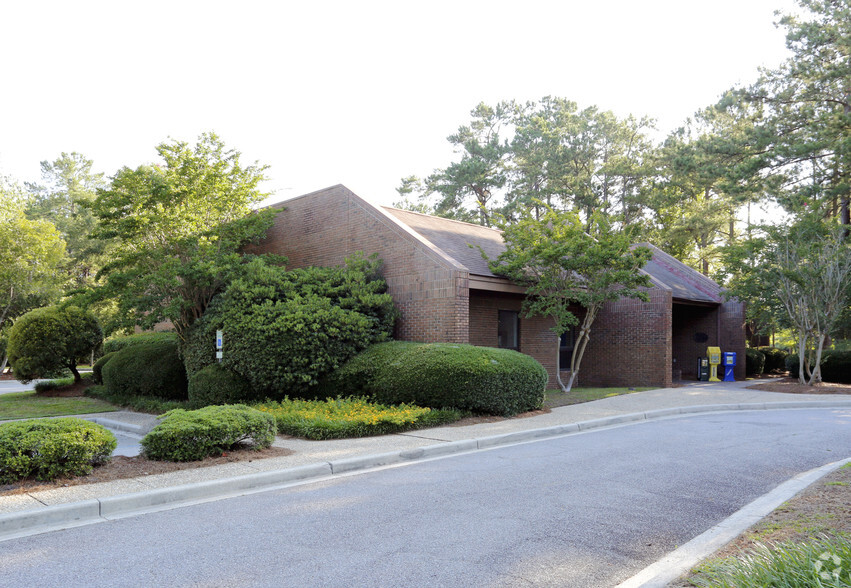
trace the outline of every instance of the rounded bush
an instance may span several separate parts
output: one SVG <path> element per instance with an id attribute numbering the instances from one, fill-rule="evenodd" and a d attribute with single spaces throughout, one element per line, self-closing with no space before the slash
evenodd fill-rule
<path id="1" fill-rule="evenodd" d="M 851 351 L 844 351 L 830 350 L 824 352 L 821 367 L 823 380 L 827 382 L 842 383 L 846 383 L 851 384 Z"/>
<path id="2" fill-rule="evenodd" d="M 25 314 L 18 319 L 10 330 L 7 350 L 9 360 L 16 378 L 25 384 L 37 378 L 49 377 L 65 369 L 69 369 L 78 381 L 80 376 L 76 369 L 78 359 L 87 355 L 102 343 L 102 331 L 96 318 L 92 313 L 73 306 L 64 307 L 55 306 L 36 309 Z"/>
<path id="3" fill-rule="evenodd" d="M 785 362 L 788 352 L 771 347 L 759 347 L 758 350 L 764 354 L 765 360 L 764 373 L 774 373 L 786 371 Z"/>
<path id="4" fill-rule="evenodd" d="M 316 393 L 316 398 L 355 397 L 365 395 L 370 385 L 382 367 L 393 362 L 419 344 L 405 341 L 391 341 L 372 345 L 328 375 L 321 381 Z"/>
<path id="5" fill-rule="evenodd" d="M 178 409 L 169 412 L 162 416 L 162 421 L 141 440 L 144 454 L 148 459 L 171 461 L 197 461 L 209 456 L 219 455 L 224 451 L 235 448 L 240 445 L 249 444 L 257 449 L 271 446 L 276 434 L 276 423 L 273 416 L 243 405 L 225 405 L 223 406 L 208 406 L 201 409 L 189 411 Z"/>
<path id="6" fill-rule="evenodd" d="M 36 419 L 0 424 L 0 483 L 10 483 L 23 478 L 33 477 L 38 480 L 51 480 L 61 476 L 73 476 L 89 474 L 94 466 L 107 461 L 118 444 L 110 431 L 100 425 L 76 418 L 59 418 L 55 419 Z"/>
<path id="7" fill-rule="evenodd" d="M 532 357 L 510 350 L 450 343 L 414 344 L 404 348 L 369 350 L 363 360 L 358 356 L 352 360 L 376 364 L 366 368 L 375 370 L 363 390 L 377 402 L 384 404 L 411 404 L 433 408 L 450 408 L 488 414 L 507 416 L 539 408 L 543 402 L 548 376 L 546 370 Z"/>
<path id="8" fill-rule="evenodd" d="M 237 404 L 262 399 L 253 390 L 249 382 L 241 376 L 223 367 L 219 364 L 212 364 L 195 373 L 189 378 L 188 387 L 188 397 L 192 406 L 201 408 L 208 405 Z"/>
<path id="9" fill-rule="evenodd" d="M 104 353 L 111 353 L 119 351 L 129 346 L 149 344 L 150 343 L 159 343 L 165 341 L 178 342 L 177 334 L 173 332 L 145 332 L 126 336 L 115 337 L 104 341 L 102 348 Z"/>
<path id="10" fill-rule="evenodd" d="M 99 385 L 103 384 L 103 380 L 102 373 L 103 368 L 110 359 L 114 356 L 115 352 L 108 352 L 103 355 L 93 364 L 92 369 L 92 379 L 95 384 Z"/>
<path id="11" fill-rule="evenodd" d="M 179 356 L 177 342 L 164 340 L 141 345 L 128 346 L 115 353 L 102 368 L 103 383 L 110 393 L 134 396 L 141 395 L 154 396 L 170 400 L 187 400 L 187 380 L 185 368 Z"/>
<path id="12" fill-rule="evenodd" d="M 751 348 L 746 348 L 746 376 L 756 376 L 761 375 L 764 371 L 766 357 L 762 352 L 757 349 Z"/>

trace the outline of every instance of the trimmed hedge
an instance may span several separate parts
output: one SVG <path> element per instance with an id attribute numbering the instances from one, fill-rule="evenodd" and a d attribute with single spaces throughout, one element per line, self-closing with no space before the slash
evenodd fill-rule
<path id="1" fill-rule="evenodd" d="M 144 344 L 127 346 L 116 352 L 102 368 L 102 380 L 109 392 L 124 395 L 139 395 L 154 396 L 171 400 L 187 400 L 187 378 L 184 365 L 179 356 L 177 341 L 162 340 Z"/>
<path id="2" fill-rule="evenodd" d="M 191 406 L 199 408 L 210 405 L 234 404 L 263 399 L 254 392 L 249 382 L 241 376 L 223 367 L 219 364 L 212 364 L 195 373 L 189 378 L 188 389 L 188 397 Z"/>
<path id="3" fill-rule="evenodd" d="M 225 406 L 209 406 L 198 410 L 188 411 L 180 409 L 174 410 L 162 415 L 162 421 L 141 440 L 144 454 L 148 459 L 171 461 L 198 461 L 210 456 L 219 455 L 223 452 L 248 443 L 256 449 L 269 447 L 274 440 L 276 433 L 276 426 L 274 417 L 244 405 L 227 405 Z"/>
<path id="4" fill-rule="evenodd" d="M 117 444 L 115 437 L 105 427 L 75 417 L 54 419 L 36 419 L 0 424 L 0 483 L 9 483 L 29 477 L 44 481 L 63 476 L 73 476 L 89 474 L 94 466 L 108 461 Z"/>
<path id="5" fill-rule="evenodd" d="M 746 376 L 757 376 L 763 374 L 767 356 L 757 349 L 751 348 L 746 348 Z"/>
<path id="6" fill-rule="evenodd" d="M 400 341 L 391 341 L 370 346 L 323 379 L 316 392 L 316 398 L 353 397 L 364 395 L 368 390 L 371 383 L 377 376 L 380 370 L 387 365 L 393 363 L 400 357 L 414 348 L 420 343 Z"/>
<path id="7" fill-rule="evenodd" d="M 390 342 L 377 345 L 352 359 L 342 369 L 343 379 L 336 375 L 333 380 L 341 384 L 346 376 L 365 383 L 360 393 L 368 395 L 375 401 L 382 404 L 411 404 L 433 408 L 449 408 L 480 413 L 508 416 L 540 408 L 543 402 L 548 376 L 543 366 L 531 357 L 511 350 L 460 344 L 441 343 L 427 344 Z"/>
<path id="8" fill-rule="evenodd" d="M 103 384 L 103 379 L 102 372 L 103 368 L 106 364 L 115 354 L 115 352 L 108 352 L 103 355 L 93 364 L 92 369 L 92 379 L 95 384 L 99 385 Z"/>
<path id="9" fill-rule="evenodd" d="M 765 357 L 764 373 L 774 373 L 781 372 L 786 370 L 785 363 L 785 359 L 788 355 L 788 352 L 780 349 L 765 346 L 757 348 Z"/>
<path id="10" fill-rule="evenodd" d="M 129 346 L 149 344 L 152 343 L 159 343 L 165 341 L 178 342 L 177 334 L 173 332 L 145 332 L 126 336 L 122 336 L 109 339 L 103 342 L 102 350 L 104 354 L 117 352 Z"/>
<path id="11" fill-rule="evenodd" d="M 822 380 L 826 382 L 841 383 L 846 383 L 851 384 L 851 351 L 824 350 L 822 355 L 821 368 Z M 795 378 L 799 378 L 799 358 L 798 354 L 789 354 L 785 360 L 785 365 L 789 372 L 790 377 Z"/>

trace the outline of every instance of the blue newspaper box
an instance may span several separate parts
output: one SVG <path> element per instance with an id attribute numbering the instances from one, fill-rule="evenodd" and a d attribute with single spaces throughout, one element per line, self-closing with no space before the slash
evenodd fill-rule
<path id="1" fill-rule="evenodd" d="M 734 368 L 736 365 L 736 352 L 723 352 L 722 355 L 722 364 L 724 368 L 724 376 L 723 381 L 731 382 L 734 381 Z"/>

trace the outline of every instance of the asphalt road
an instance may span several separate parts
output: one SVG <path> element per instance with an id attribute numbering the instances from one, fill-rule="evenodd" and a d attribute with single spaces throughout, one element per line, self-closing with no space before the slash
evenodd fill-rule
<path id="1" fill-rule="evenodd" d="M 0 543 L 0 586 L 413 586 L 614 586 L 796 474 L 851 455 L 851 411 L 822 409 L 723 413 L 642 423 L 380 470 L 238 498 L 202 504 Z"/>

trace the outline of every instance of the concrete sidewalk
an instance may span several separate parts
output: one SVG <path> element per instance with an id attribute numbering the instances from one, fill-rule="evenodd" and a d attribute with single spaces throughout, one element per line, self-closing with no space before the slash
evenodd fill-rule
<path id="1" fill-rule="evenodd" d="M 305 480 L 322 479 L 352 471 L 562 435 L 600 427 L 659 418 L 713 411 L 822 407 L 851 408 L 851 395 L 799 395 L 757 391 L 746 388 L 757 381 L 725 383 L 692 383 L 679 388 L 659 389 L 619 396 L 582 404 L 556 408 L 547 414 L 465 426 L 449 426 L 369 438 L 321 441 L 311 441 L 279 436 L 273 445 L 293 450 L 294 454 L 283 457 L 241 462 L 103 483 L 81 485 L 0 497 L 0 539 L 84 524 L 192 503 L 272 489 Z M 82 416 L 131 433 L 142 434 L 155 424 L 156 418 L 129 411 Z"/>

